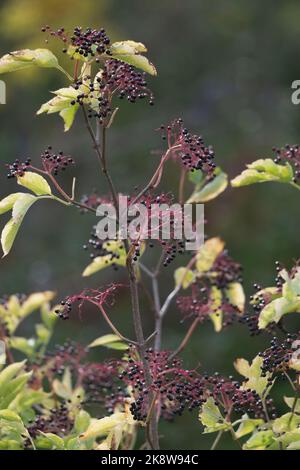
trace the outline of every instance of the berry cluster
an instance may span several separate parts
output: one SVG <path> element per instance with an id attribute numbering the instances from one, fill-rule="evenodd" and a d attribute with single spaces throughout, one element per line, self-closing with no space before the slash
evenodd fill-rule
<path id="1" fill-rule="evenodd" d="M 81 27 L 75 27 L 71 36 L 67 33 L 63 27 L 56 30 L 51 30 L 50 26 L 46 25 L 46 26 L 42 28 L 42 32 L 46 32 L 47 33 L 62 40 L 64 44 L 69 44 L 75 48 L 74 52 L 79 54 L 85 57 L 94 56 L 105 53 L 109 54 L 110 53 L 108 48 L 110 44 L 110 40 L 106 33 L 104 27 L 99 30 L 90 28 L 86 28 L 85 30 Z M 63 52 L 67 52 L 67 49 L 63 48 Z"/>
<path id="2" fill-rule="evenodd" d="M 75 163 L 73 159 L 69 156 L 64 155 L 64 151 L 60 151 L 57 153 L 52 152 L 52 148 L 50 145 L 41 155 L 42 162 L 44 170 L 48 173 L 52 173 L 56 176 L 59 171 L 65 171 L 69 165 L 73 165 Z"/>
<path id="3" fill-rule="evenodd" d="M 272 301 L 276 298 L 282 296 L 282 287 L 284 283 L 284 280 L 281 274 L 283 269 L 282 265 L 278 260 L 275 263 L 276 268 L 275 287 L 273 288 L 268 288 L 264 289 L 259 285 L 256 282 L 253 287 L 257 292 L 250 297 L 250 302 L 254 311 L 254 314 L 243 317 L 242 321 L 248 326 L 251 336 L 258 335 L 261 331 L 258 327 L 258 321 L 261 311 Z M 277 323 L 271 323 L 267 326 L 266 331 L 270 333 L 274 333 L 276 329 L 282 329 L 283 320 L 282 319 Z M 300 266 L 297 261 L 295 265 L 291 270 L 286 272 L 289 278 L 293 279 L 297 272 Z"/>
<path id="4" fill-rule="evenodd" d="M 118 270 L 118 266 L 117 261 L 125 251 L 124 245 L 122 241 L 104 241 L 99 239 L 96 230 L 96 226 L 94 226 L 90 234 L 90 237 L 87 243 L 83 245 L 83 250 L 89 251 L 89 256 L 91 260 L 97 257 L 105 257 L 105 264 L 110 265 L 116 271 Z M 134 252 L 134 260 L 136 261 L 140 253 L 140 243 L 136 241 L 136 246 Z"/>
<path id="5" fill-rule="evenodd" d="M 105 62 L 103 72 L 97 76 L 93 83 L 88 76 L 82 78 L 76 81 L 74 85 L 75 89 L 80 91 L 75 100 L 70 103 L 74 105 L 77 103 L 82 106 L 87 98 L 91 98 L 92 104 L 89 109 L 88 114 L 89 118 L 95 117 L 99 118 L 102 123 L 111 116 L 112 108 L 112 100 L 115 95 L 121 99 L 126 98 L 130 103 L 134 103 L 138 100 L 148 97 L 150 106 L 154 104 L 154 98 L 153 94 L 147 85 L 146 78 L 146 74 L 142 72 L 138 72 L 131 66 L 117 59 L 110 59 Z"/>
<path id="6" fill-rule="evenodd" d="M 8 168 L 7 178 L 9 179 L 14 178 L 20 176 L 20 177 L 24 176 L 24 173 L 30 168 L 31 164 L 31 160 L 32 159 L 28 158 L 24 161 L 26 162 L 21 162 L 20 159 L 16 159 L 12 164 L 6 164 L 7 170 Z"/>
<path id="7" fill-rule="evenodd" d="M 214 178 L 214 171 L 216 167 L 214 160 L 215 154 L 213 148 L 210 146 L 206 146 L 202 137 L 190 133 L 183 125 L 183 121 L 180 117 L 167 126 L 162 125 L 160 128 L 163 140 L 167 140 L 169 149 L 172 149 L 173 158 L 179 159 L 185 168 L 190 171 L 201 170 L 209 181 Z"/>
<path id="8" fill-rule="evenodd" d="M 83 348 L 80 344 L 69 341 L 64 344 L 56 347 L 54 351 L 47 354 L 43 359 L 45 375 L 46 375 L 50 384 L 56 376 L 61 377 L 64 373 L 65 369 L 68 367 L 72 374 L 75 383 L 79 384 L 83 387 L 85 394 L 84 400 L 80 404 L 92 405 L 96 404 L 103 405 L 108 412 L 113 412 L 114 406 L 118 403 L 122 403 L 126 397 L 126 392 L 118 380 L 118 373 L 121 362 L 113 360 L 102 363 L 96 363 L 87 361 L 87 356 L 88 350 Z M 37 374 L 33 374 L 33 380 L 37 380 Z M 32 370 L 36 371 L 34 365 Z"/>
<path id="9" fill-rule="evenodd" d="M 282 342 L 275 336 L 271 341 L 271 346 L 263 352 L 259 353 L 259 356 L 263 358 L 262 372 L 264 377 L 269 373 L 275 374 L 278 373 L 283 373 L 293 368 L 293 364 L 299 362 L 299 355 L 300 337 L 299 333 L 297 334 L 287 334 L 286 338 Z"/>
<path id="10" fill-rule="evenodd" d="M 225 249 L 217 258 L 209 271 L 198 278 L 192 283 L 189 295 L 177 298 L 177 305 L 185 318 L 197 318 L 200 324 L 208 320 L 212 314 L 219 316 L 222 314 L 222 325 L 225 327 L 230 325 L 235 321 L 240 321 L 241 313 L 237 306 L 231 304 L 227 298 L 226 287 L 232 282 L 242 282 L 242 269 L 241 265 L 233 260 L 228 254 Z M 221 291 L 222 297 L 221 305 L 215 305 L 214 288 L 218 288 Z"/>
<path id="11" fill-rule="evenodd" d="M 186 296 L 180 296 L 177 300 L 177 305 L 183 316 L 183 320 L 190 319 L 198 319 L 199 325 L 209 320 L 211 315 L 219 317 L 222 315 L 222 326 L 225 327 L 232 325 L 235 321 L 239 321 L 240 317 L 240 312 L 237 307 L 229 303 L 225 295 L 222 296 L 222 303 L 216 308 L 211 286 L 204 280 L 198 280 L 192 284 L 190 294 Z"/>
<path id="12" fill-rule="evenodd" d="M 46 150 L 40 154 L 42 162 L 43 171 L 56 176 L 60 171 L 65 171 L 69 165 L 74 165 L 74 160 L 69 156 L 64 155 L 63 151 L 60 151 L 57 153 L 52 152 L 52 147 L 48 146 Z M 8 171 L 7 177 L 10 179 L 19 176 L 23 176 L 26 171 L 30 170 L 34 170 L 39 171 L 39 169 L 34 167 L 31 162 L 32 162 L 31 158 L 27 158 L 23 163 L 20 159 L 16 159 L 12 164 L 6 164 Z"/>
<path id="13" fill-rule="evenodd" d="M 104 305 L 112 306 L 114 303 L 114 296 L 115 290 L 121 285 L 113 284 L 108 286 L 105 290 L 91 289 L 85 289 L 79 294 L 68 296 L 60 302 L 60 306 L 54 311 L 61 319 L 65 320 L 69 319 L 70 314 L 72 310 L 73 304 L 79 304 L 78 308 L 80 313 L 83 305 L 86 302 L 90 303 L 97 306 L 101 311 Z"/>
<path id="14" fill-rule="evenodd" d="M 146 357 L 150 367 L 152 379 L 152 391 L 159 406 L 160 412 L 165 419 L 172 419 L 177 415 L 181 415 L 185 409 L 192 410 L 197 407 L 202 403 L 201 398 L 203 391 L 201 387 L 201 378 L 196 372 L 183 369 L 180 359 L 169 360 L 170 353 L 166 351 L 158 352 L 148 349 Z M 131 388 L 134 401 L 131 404 L 130 410 L 135 420 L 141 421 L 145 421 L 151 406 L 149 397 L 150 391 L 146 384 L 143 365 L 136 355 L 135 351 L 131 351 L 127 366 L 121 374 L 120 378 L 125 384 Z"/>
<path id="15" fill-rule="evenodd" d="M 275 147 L 272 149 L 275 155 L 274 159 L 275 163 L 288 162 L 294 166 L 295 170 L 294 182 L 295 181 L 296 183 L 300 176 L 300 150 L 299 145 L 292 145 L 286 144 L 285 147 L 281 148 L 275 148 Z"/>
<path id="16" fill-rule="evenodd" d="M 205 386 L 209 396 L 213 397 L 217 405 L 221 406 L 228 415 L 234 412 L 238 414 L 242 414 L 247 413 L 250 417 L 259 418 L 266 420 L 266 416 L 263 404 L 261 398 L 254 390 L 241 388 L 240 382 L 233 380 L 233 377 L 225 378 L 216 373 L 212 376 L 204 375 Z M 272 416 L 273 419 L 276 418 L 276 411 L 272 399 L 266 399 L 266 405 L 268 410 Z"/>
<path id="17" fill-rule="evenodd" d="M 48 417 L 38 415 L 34 421 L 28 427 L 28 431 L 32 438 L 35 438 L 41 435 L 40 432 L 47 433 L 52 433 L 57 435 L 63 438 L 70 433 L 72 429 L 74 424 L 74 420 L 70 416 L 68 408 L 65 404 L 62 404 L 56 408 L 52 408 Z"/>
<path id="18" fill-rule="evenodd" d="M 184 236 L 184 217 L 188 217 L 183 214 L 182 207 L 178 204 L 173 204 L 173 196 L 169 193 L 162 193 L 158 195 L 153 195 L 149 192 L 137 199 L 133 196 L 128 198 L 128 205 L 133 207 L 137 204 L 142 204 L 147 211 L 146 224 L 139 228 L 138 237 L 142 240 L 149 240 L 148 244 L 150 248 L 154 248 L 154 239 L 158 242 L 162 248 L 165 256 L 162 264 L 166 267 L 175 259 L 177 254 L 183 254 L 185 245 Z M 134 200 L 134 204 L 130 203 Z"/>

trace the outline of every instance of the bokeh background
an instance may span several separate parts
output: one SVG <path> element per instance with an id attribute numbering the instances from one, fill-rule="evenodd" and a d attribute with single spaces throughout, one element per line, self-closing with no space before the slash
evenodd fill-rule
<path id="1" fill-rule="evenodd" d="M 232 177 L 237 175 L 248 161 L 270 156 L 272 146 L 300 143 L 300 108 L 291 103 L 291 82 L 300 78 L 299 46 L 300 28 L 300 4 L 297 0 L 277 1 L 246 0 L 221 2 L 217 0 L 126 0 L 2 0 L 0 10 L 0 53 L 27 47 L 43 47 L 45 38 L 40 29 L 44 24 L 72 29 L 75 25 L 105 27 L 113 40 L 132 39 L 143 42 L 148 46 L 150 58 L 158 68 L 158 77 L 148 79 L 156 97 L 156 106 L 124 104 L 108 137 L 109 162 L 119 190 L 125 192 L 146 181 L 157 161 L 153 152 L 163 145 L 155 128 L 181 115 L 190 129 L 204 136 L 206 142 L 213 145 L 220 165 Z M 225 240 L 231 255 L 243 265 L 246 294 L 251 295 L 253 282 L 272 285 L 275 274 L 274 261 L 279 260 L 288 266 L 299 256 L 299 195 L 290 188 L 272 184 L 229 190 L 206 206 L 207 234 L 220 236 Z M 109 270 L 85 280 L 79 276 L 89 259 L 82 246 L 88 238 L 93 220 L 90 215 L 81 216 L 76 209 L 66 209 L 50 201 L 36 206 L 28 213 L 12 252 L 0 265 L 0 293 L 29 292 L 50 289 L 55 290 L 59 299 L 86 286 L 98 286 L 110 282 L 115 274 Z M 69 133 L 64 134 L 62 122 L 57 115 L 36 117 L 35 112 L 49 97 L 49 91 L 63 86 L 63 76 L 51 70 L 30 70 L 6 76 L 7 104 L 0 107 L 0 179 L 1 197 L 15 190 L 15 182 L 6 179 L 5 163 L 28 156 L 38 163 L 39 153 L 49 144 L 72 155 L 77 165 L 62 181 L 66 188 L 70 186 L 72 176 L 77 176 L 77 195 L 87 193 L 96 188 L 105 194 L 108 189 L 97 171 L 96 160 L 82 122 L 79 118 Z M 206 370 L 232 374 L 234 358 L 241 357 L 252 358 L 266 343 L 266 337 L 252 339 L 244 326 L 238 325 L 217 335 L 209 324 L 197 331 L 184 355 L 186 367 L 194 367 L 200 362 Z M 208 448 L 213 437 L 202 437 L 195 413 L 161 426 L 162 447 L 187 449 Z M 86 311 L 81 320 L 75 315 L 69 322 L 59 324 L 54 342 L 61 343 L 68 337 L 86 343 L 108 331 L 95 312 Z M 166 348 L 179 343 L 187 326 L 180 324 L 180 314 L 173 305 L 164 324 L 164 343 Z M 125 289 L 112 313 L 114 321 L 130 335 L 130 308 Z M 165 270 L 160 283 L 163 297 L 171 290 L 176 262 Z M 177 176 L 171 164 L 164 179 L 164 188 L 173 189 L 177 184 Z M 143 311 L 147 331 L 152 332 L 152 313 L 145 301 Z M 59 53 L 62 45 L 53 40 L 48 47 Z M 28 332 L 32 327 L 30 320 L 23 328 Z M 224 439 L 223 447 L 229 449 L 232 445 Z M 126 279 L 120 271 L 119 279 Z"/>

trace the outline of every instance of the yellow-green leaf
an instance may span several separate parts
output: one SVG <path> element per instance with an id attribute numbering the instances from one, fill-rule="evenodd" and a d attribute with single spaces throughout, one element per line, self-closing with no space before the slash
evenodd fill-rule
<path id="1" fill-rule="evenodd" d="M 128 345 L 120 340 L 120 337 L 116 335 L 112 334 L 108 334 L 98 338 L 92 342 L 89 346 L 89 348 L 101 346 L 103 346 L 111 349 L 124 350 L 128 349 Z"/>
<path id="2" fill-rule="evenodd" d="M 182 286 L 183 289 L 187 289 L 193 282 L 195 279 L 195 275 L 192 270 L 188 269 L 184 267 L 179 267 L 181 268 L 177 268 L 174 274 L 175 282 L 176 286 Z"/>
<path id="3" fill-rule="evenodd" d="M 37 49 L 35 50 L 25 49 L 23 50 L 15 51 L 5 55 L 0 59 L 0 74 L 14 71 L 30 67 L 30 66 L 35 65 L 40 67 L 53 68 L 60 68 L 56 57 L 50 50 L 46 49 Z"/>
<path id="4" fill-rule="evenodd" d="M 224 242 L 220 238 L 216 237 L 208 240 L 202 245 L 198 251 L 196 259 L 196 266 L 198 273 L 202 274 L 210 270 L 217 258 L 222 252 L 224 249 Z"/>
<path id="5" fill-rule="evenodd" d="M 216 332 L 220 332 L 222 329 L 222 325 L 223 315 L 221 307 L 222 303 L 222 291 L 215 286 L 211 286 L 210 297 L 210 312 L 209 316 L 213 323 Z"/>
<path id="6" fill-rule="evenodd" d="M 39 196 L 42 195 L 50 195 L 52 194 L 51 189 L 46 179 L 42 176 L 36 173 L 32 172 L 25 172 L 23 176 L 19 176 L 17 177 L 18 181 L 18 184 L 30 190 Z"/>
<path id="7" fill-rule="evenodd" d="M 233 283 L 229 283 L 225 290 L 226 296 L 230 304 L 238 308 L 241 313 L 245 312 L 244 311 L 245 305 L 245 292 L 244 294 L 243 286 L 238 282 L 231 282 Z"/>
<path id="8" fill-rule="evenodd" d="M 23 193 L 14 193 L 12 194 L 11 194 L 0 201 L 0 214 L 2 214 L 12 209 L 14 204 L 17 200 L 19 197 L 23 195 Z"/>
<path id="9" fill-rule="evenodd" d="M 207 202 L 215 198 L 225 190 L 228 185 L 228 177 L 224 172 L 220 172 L 213 180 L 205 185 L 202 189 L 198 190 L 196 189 L 187 201 L 187 203 L 202 203 Z"/>

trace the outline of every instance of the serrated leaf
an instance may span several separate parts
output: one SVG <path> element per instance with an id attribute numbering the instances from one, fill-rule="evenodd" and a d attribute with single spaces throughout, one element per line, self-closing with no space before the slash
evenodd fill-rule
<path id="1" fill-rule="evenodd" d="M 45 68 L 60 68 L 56 57 L 50 50 L 46 49 L 37 49 L 35 50 L 25 49 L 23 50 L 15 51 L 5 55 L 0 59 L 0 73 L 6 73 L 30 67 L 34 65 Z"/>
<path id="2" fill-rule="evenodd" d="M 210 270 L 217 258 L 222 252 L 224 249 L 224 242 L 220 238 L 216 237 L 208 240 L 202 245 L 198 251 L 196 259 L 196 266 L 198 273 L 202 274 Z"/>
<path id="3" fill-rule="evenodd" d="M 25 187 L 33 192 L 38 196 L 45 195 L 51 195 L 52 193 L 51 189 L 46 179 L 42 176 L 36 173 L 26 171 L 23 176 L 18 176 L 17 178 L 19 186 L 20 185 L 24 187 Z"/>
<path id="4" fill-rule="evenodd" d="M 228 300 L 230 304 L 238 308 L 241 313 L 245 312 L 244 311 L 246 298 L 245 300 L 245 294 L 243 288 L 243 286 L 238 282 L 233 282 L 228 284 L 225 290 L 225 293 Z"/>
<path id="5" fill-rule="evenodd" d="M 204 203 L 209 201 L 215 198 L 220 194 L 227 188 L 228 184 L 228 178 L 226 173 L 220 172 L 212 181 L 207 183 L 202 189 L 198 190 L 196 189 L 187 201 L 187 203 Z"/>
<path id="6" fill-rule="evenodd" d="M 43 113 L 52 114 L 58 112 L 60 116 L 64 121 L 65 128 L 64 126 L 65 131 L 69 130 L 73 124 L 76 113 L 79 108 L 79 103 L 71 104 L 76 100 L 78 95 L 84 92 L 86 93 L 86 86 L 82 85 L 78 91 L 73 87 L 62 88 L 54 91 L 55 97 L 43 104 L 37 112 L 37 116 Z"/>
<path id="7" fill-rule="evenodd" d="M 229 422 L 226 422 L 222 415 L 213 398 L 211 396 L 202 406 L 201 410 L 199 414 L 199 419 L 202 424 L 205 428 L 205 433 L 216 432 L 222 430 L 229 430 L 231 426 Z"/>
<path id="8" fill-rule="evenodd" d="M 243 359 L 237 359 L 234 364 L 237 371 L 247 379 L 242 385 L 242 389 L 246 390 L 250 389 L 256 391 L 258 395 L 262 396 L 268 386 L 268 380 L 270 376 L 270 373 L 267 373 L 265 377 L 262 376 L 262 372 L 263 358 L 257 355 L 252 361 L 251 365 Z"/>
<path id="9" fill-rule="evenodd" d="M 175 281 L 175 285 L 178 286 L 182 286 L 183 289 L 187 289 L 193 282 L 195 279 L 195 275 L 192 270 L 188 269 L 184 267 L 181 267 L 176 269 L 174 275 Z"/>

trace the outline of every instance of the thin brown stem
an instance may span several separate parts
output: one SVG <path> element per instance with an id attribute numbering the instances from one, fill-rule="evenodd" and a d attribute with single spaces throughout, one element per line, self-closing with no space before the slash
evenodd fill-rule
<path id="1" fill-rule="evenodd" d="M 181 352 L 182 352 L 188 343 L 199 322 L 199 318 L 196 318 L 190 326 L 185 336 L 181 342 L 178 348 L 169 356 L 169 360 L 171 360 Z"/>

